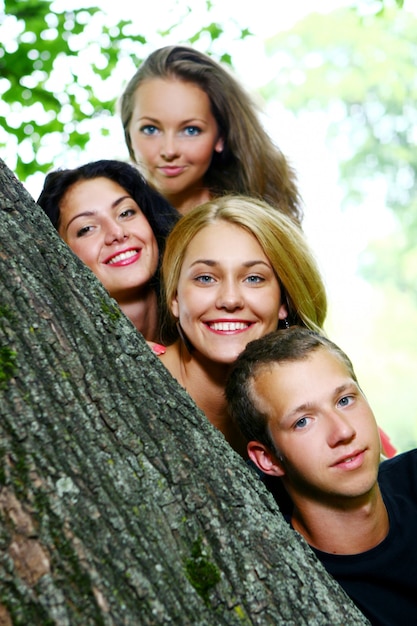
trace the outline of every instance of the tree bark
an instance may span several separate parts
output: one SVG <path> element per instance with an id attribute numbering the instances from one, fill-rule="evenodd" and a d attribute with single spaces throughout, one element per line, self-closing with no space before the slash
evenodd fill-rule
<path id="1" fill-rule="evenodd" d="M 188 625 L 352 625 L 368 623 L 335 582 L 327 574 L 303 540 L 284 521 L 274 501 L 253 472 L 229 446 L 163 366 L 92 273 L 67 248 L 41 210 L 4 164 L 0 165 L 0 625 Z"/>

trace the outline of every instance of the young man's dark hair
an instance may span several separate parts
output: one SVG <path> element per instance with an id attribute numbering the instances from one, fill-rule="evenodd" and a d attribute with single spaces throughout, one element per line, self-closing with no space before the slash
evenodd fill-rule
<path id="1" fill-rule="evenodd" d="M 268 432 L 268 416 L 265 412 L 254 400 L 252 382 L 263 369 L 267 369 L 277 364 L 305 359 L 315 350 L 323 347 L 331 351 L 345 364 L 353 379 L 357 381 L 353 366 L 347 355 L 334 343 L 324 336 L 307 328 L 299 327 L 292 327 L 291 329 L 270 333 L 262 338 L 262 341 L 251 341 L 240 355 L 234 365 L 226 389 L 226 394 L 231 414 L 239 425 L 240 429 L 247 440 L 257 440 L 274 449 L 274 444 Z"/>

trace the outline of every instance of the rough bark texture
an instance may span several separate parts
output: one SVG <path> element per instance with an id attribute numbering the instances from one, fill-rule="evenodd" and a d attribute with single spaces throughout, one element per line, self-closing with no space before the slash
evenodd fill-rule
<path id="1" fill-rule="evenodd" d="M 0 625 L 187 625 L 353 625 L 367 623 L 336 583 L 330 579 L 300 537 L 288 528 L 273 500 L 244 461 L 236 455 L 153 354 L 89 270 L 71 254 L 24 188 L 0 161 Z"/>

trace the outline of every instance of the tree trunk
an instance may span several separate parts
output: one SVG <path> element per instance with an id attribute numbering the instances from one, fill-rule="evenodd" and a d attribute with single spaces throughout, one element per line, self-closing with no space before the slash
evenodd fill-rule
<path id="1" fill-rule="evenodd" d="M 162 365 L 91 272 L 66 247 L 41 210 L 4 164 L 0 161 L 0 395 L 0 625 L 182 625 L 217 626 L 225 624 L 347 625 L 368 623 L 335 582 L 331 580 L 303 540 L 286 525 L 272 497 L 251 470 L 231 448 Z"/>

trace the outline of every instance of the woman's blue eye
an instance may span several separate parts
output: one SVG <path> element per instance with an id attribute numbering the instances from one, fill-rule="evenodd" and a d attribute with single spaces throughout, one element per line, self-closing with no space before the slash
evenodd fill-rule
<path id="1" fill-rule="evenodd" d="M 206 284 L 212 283 L 213 279 L 211 276 L 207 275 L 202 275 L 197 277 L 196 276 L 196 280 L 201 283 Z"/>
<path id="2" fill-rule="evenodd" d="M 264 279 L 261 277 L 257 275 L 252 275 L 248 277 L 247 276 L 246 281 L 253 284 L 257 284 L 263 282 Z"/>
<path id="3" fill-rule="evenodd" d="M 151 125 L 145 125 L 140 128 L 140 132 L 141 132 L 146 135 L 152 135 L 156 133 L 158 129 L 155 126 Z"/>
<path id="4" fill-rule="evenodd" d="M 201 133 L 201 129 L 195 126 L 187 126 L 184 130 L 185 134 L 189 136 L 196 136 L 200 134 Z"/>

